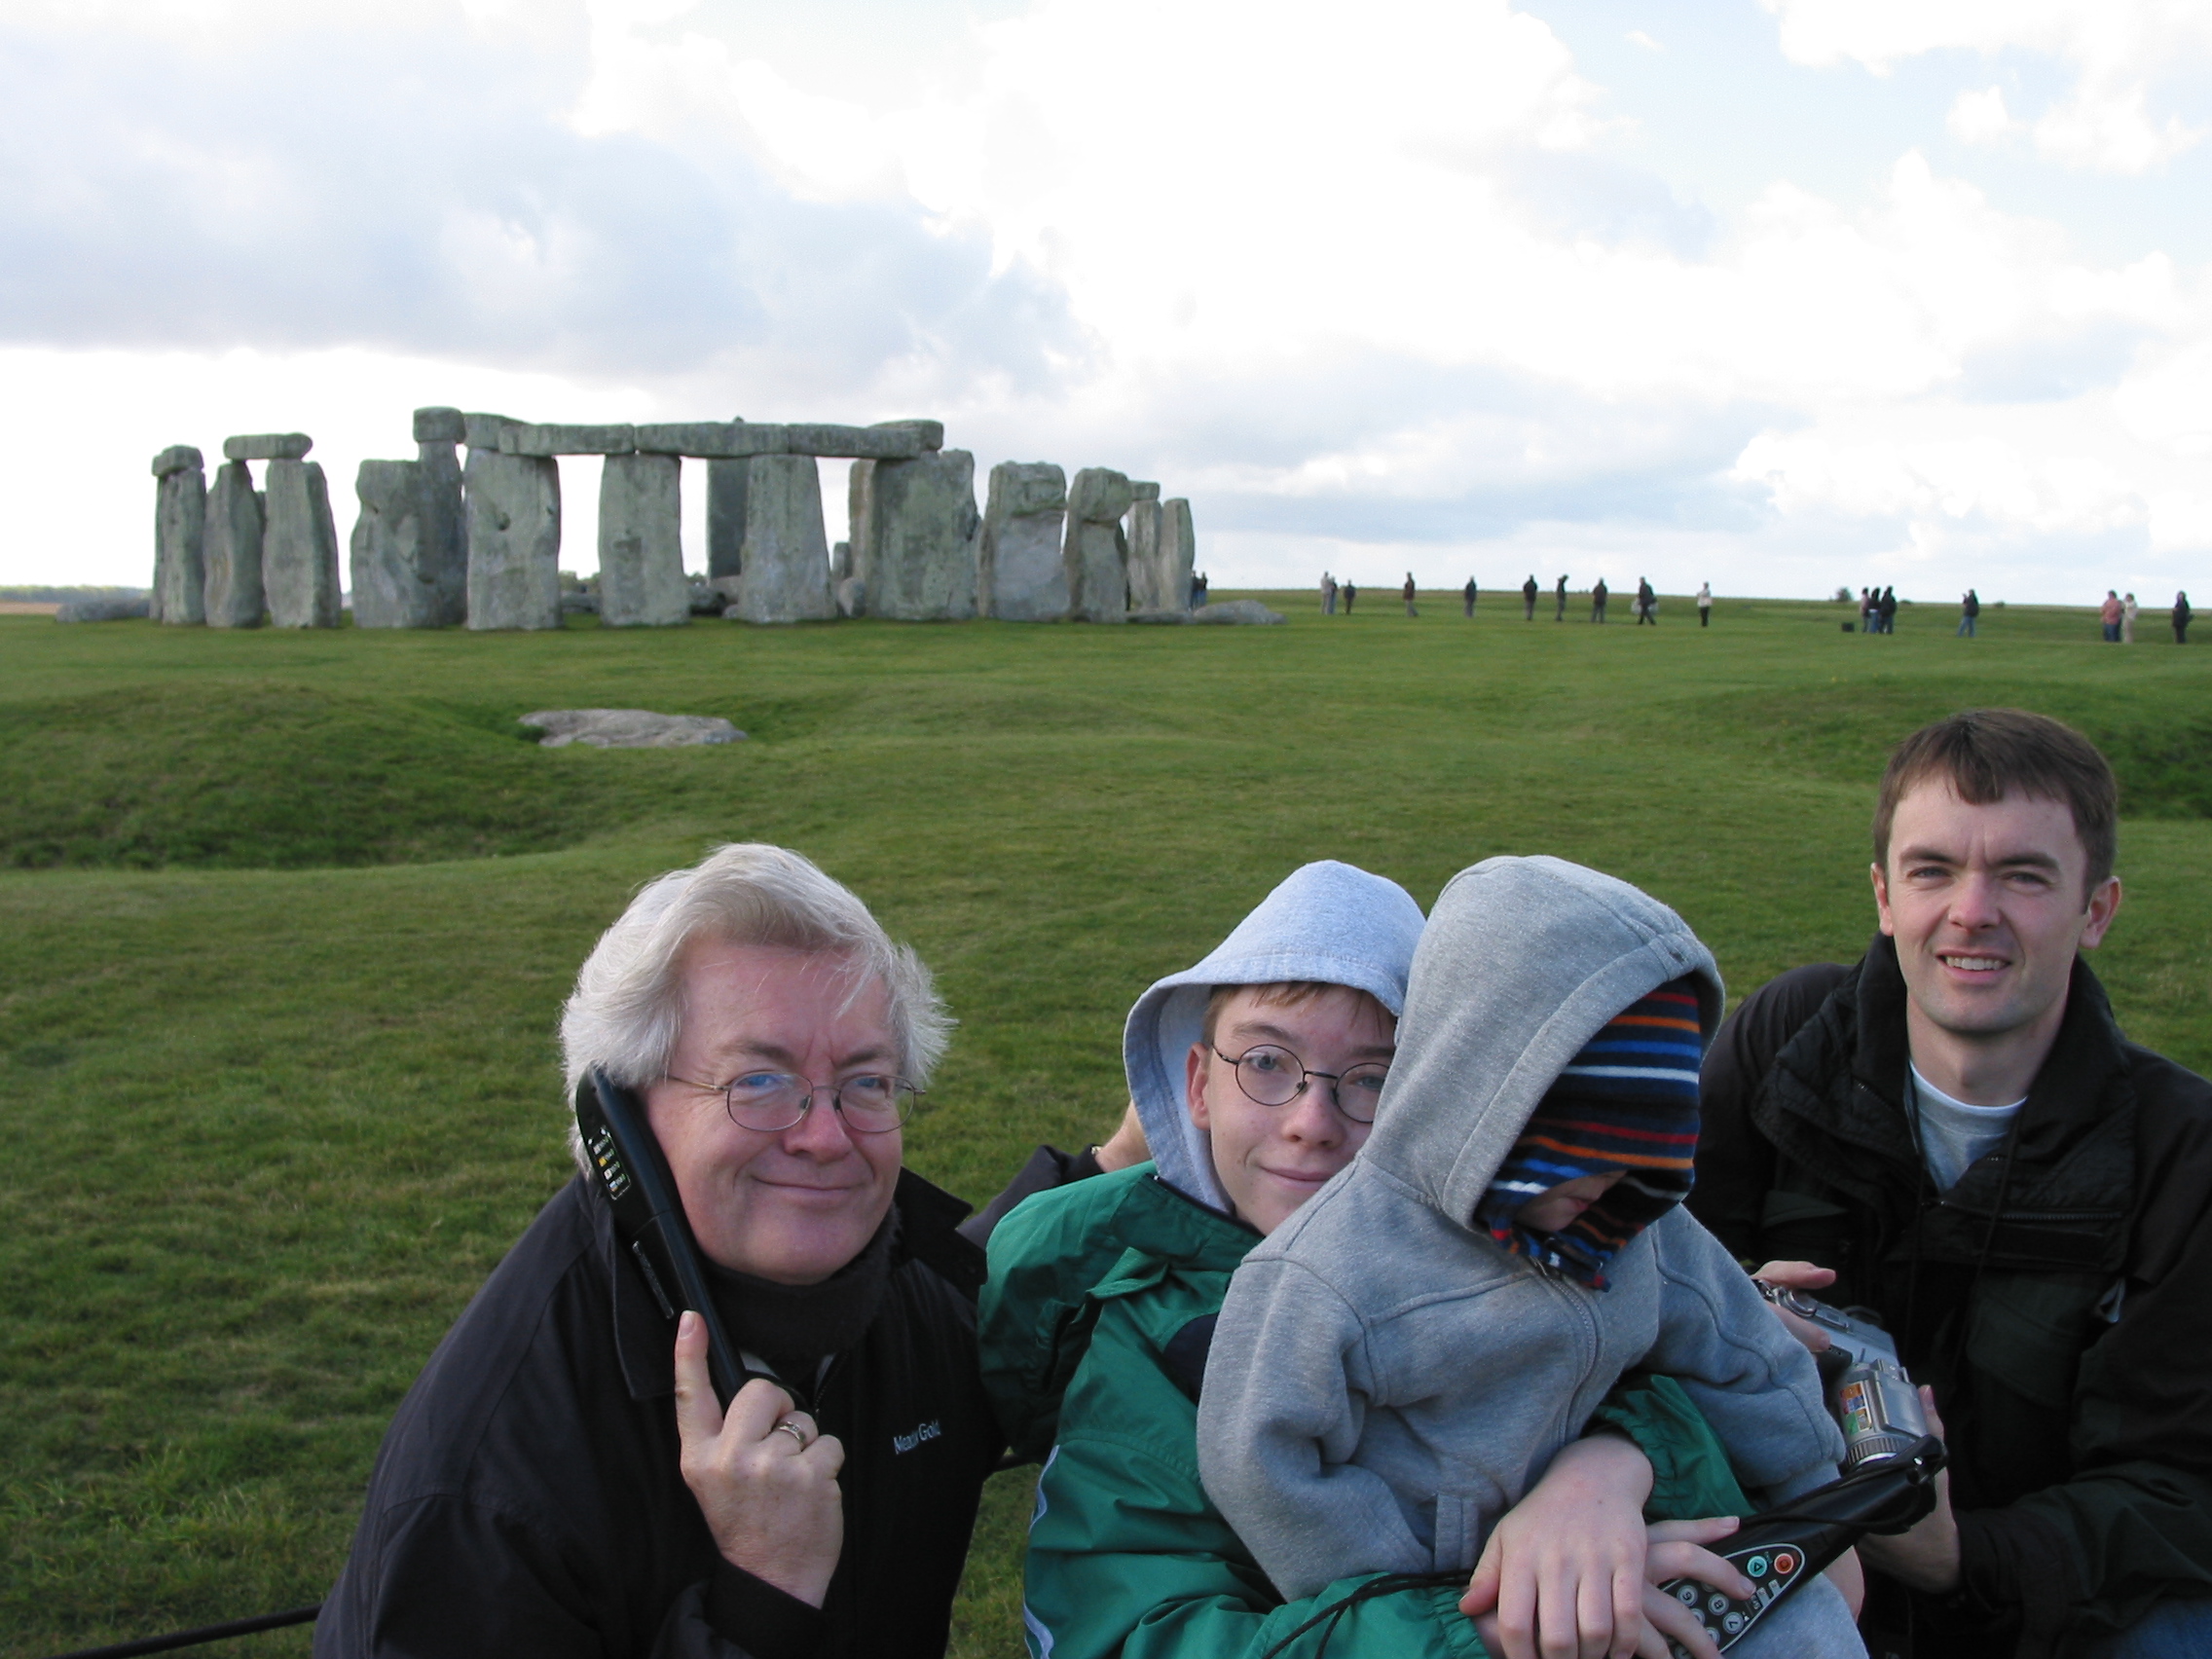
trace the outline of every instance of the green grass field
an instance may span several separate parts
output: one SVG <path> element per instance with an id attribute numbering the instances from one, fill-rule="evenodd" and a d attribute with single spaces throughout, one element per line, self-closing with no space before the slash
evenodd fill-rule
<path id="1" fill-rule="evenodd" d="M 1149 980 L 1194 960 L 1294 865 L 1334 855 L 1398 878 L 1425 904 L 1454 870 L 1495 852 L 1553 852 L 1619 873 L 1676 905 L 1713 945 L 1739 994 L 1788 965 L 1854 957 L 1871 929 L 1865 825 L 1884 749 L 1916 723 L 1961 707 L 2015 702 L 2072 719 L 2108 747 L 2123 779 L 2125 908 L 2098 962 L 2131 1034 L 2200 1069 L 2212 1066 L 2212 647 L 2103 646 L 2087 611 L 1990 608 L 1978 642 L 1953 640 L 1950 609 L 1906 607 L 1894 639 L 1842 635 L 1843 606 L 1722 601 L 1708 632 L 1674 599 L 1657 629 L 1520 621 L 1520 605 L 1491 595 L 1471 625 L 1447 596 L 1323 620 L 1305 594 L 1271 596 L 1287 627 L 1201 629 L 848 624 L 765 631 L 713 622 L 669 632 L 242 634 L 0 616 L 0 1071 L 12 1176 L 0 1200 L 0 1279 L 11 1286 L 0 1383 L 0 1649 L 27 1656 L 315 1601 L 339 1567 L 381 1430 L 432 1345 L 567 1170 L 553 1026 L 573 969 L 639 882 L 733 837 L 793 845 L 852 886 L 937 968 L 960 1032 L 907 1142 L 916 1168 L 974 1200 L 992 1193 L 1034 1142 L 1098 1139 L 1121 1107 L 1120 1021 Z M 582 705 L 728 716 L 752 740 L 695 751 L 538 751 L 515 716 Z M 996 1482 L 961 1610 L 961 1655 L 1014 1655 L 1023 1478 Z M 210 1651 L 304 1654 L 300 1631 Z"/>

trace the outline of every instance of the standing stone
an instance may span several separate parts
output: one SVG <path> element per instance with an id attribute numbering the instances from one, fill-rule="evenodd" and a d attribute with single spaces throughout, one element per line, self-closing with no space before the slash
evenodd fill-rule
<path id="1" fill-rule="evenodd" d="M 206 505 L 203 543 L 205 620 L 209 626 L 244 628 L 259 627 L 266 608 L 263 580 L 264 521 L 261 501 L 246 462 L 233 461 L 218 469 Z"/>
<path id="2" fill-rule="evenodd" d="M 737 577 L 741 572 L 745 524 L 749 459 L 724 459 L 707 461 L 707 484 L 708 573 L 710 579 Z"/>
<path id="3" fill-rule="evenodd" d="M 171 624 L 194 625 L 204 622 L 203 595 L 204 589 L 203 547 L 206 491 L 202 453 L 187 446 L 176 446 L 157 458 L 154 468 L 158 480 L 156 567 L 149 614 Z"/>
<path id="4" fill-rule="evenodd" d="M 667 454 L 609 455 L 603 463 L 599 509 L 599 592 L 602 627 L 681 625 L 689 622 L 689 590 L 683 568 L 680 536 L 680 459 Z"/>
<path id="5" fill-rule="evenodd" d="M 842 581 L 853 574 L 851 542 L 847 539 L 834 542 L 831 549 L 831 576 L 833 584 Z"/>
<path id="6" fill-rule="evenodd" d="M 1126 521 L 1128 605 L 1131 611 L 1153 611 L 1183 608 L 1168 590 L 1161 558 L 1162 508 L 1158 498 L 1139 498 L 1132 501 Z"/>
<path id="7" fill-rule="evenodd" d="M 473 630 L 550 630 L 561 626 L 559 569 L 561 507 L 558 464 L 553 459 L 505 455 L 480 445 L 470 447 L 464 477 L 467 548 L 466 626 Z"/>
<path id="8" fill-rule="evenodd" d="M 322 466 L 318 462 L 279 459 L 269 461 L 266 473 L 266 511 L 263 549 L 263 586 L 272 622 L 277 627 L 333 628 L 339 625 L 342 597 L 337 537 Z"/>
<path id="9" fill-rule="evenodd" d="M 977 543 L 981 525 L 973 491 L 974 461 L 970 451 L 928 452 L 914 459 L 874 462 L 869 526 L 874 540 L 864 560 L 866 607 L 872 616 L 903 620 L 968 620 L 977 614 Z"/>
<path id="10" fill-rule="evenodd" d="M 1108 468 L 1080 469 L 1070 486 L 1068 516 L 1062 551 L 1070 599 L 1069 613 L 1074 619 L 1115 623 L 1124 622 L 1129 608 L 1126 570 L 1126 546 L 1120 523 L 1133 499 L 1127 476 Z"/>
<path id="11" fill-rule="evenodd" d="M 423 527 L 417 576 L 426 591 L 420 621 L 410 625 L 434 628 L 460 625 L 466 620 L 468 560 L 462 473 L 453 438 L 433 437 L 418 440 L 419 482 Z M 451 415 L 457 429 L 461 419 L 459 411 L 418 411 L 417 431 L 423 430 L 423 414 Z"/>
<path id="12" fill-rule="evenodd" d="M 978 608 L 986 615 L 1010 621 L 1043 622 L 1063 619 L 1069 610 L 1069 590 L 1062 554 L 1063 528 L 1068 500 L 1065 472 L 1055 463 L 1007 461 L 994 466 L 990 474 L 977 567 Z"/>
<path id="13" fill-rule="evenodd" d="M 866 561 L 873 541 L 874 460 L 857 460 L 849 467 L 847 499 L 848 517 L 848 543 L 851 549 L 851 561 L 846 574 L 866 579 L 867 573 Z"/>
<path id="14" fill-rule="evenodd" d="M 360 510 L 349 543 L 354 626 L 362 628 L 425 627 L 430 596 L 423 576 L 425 531 L 422 464 L 414 461 L 369 460 L 360 462 L 355 483 Z"/>
<path id="15" fill-rule="evenodd" d="M 1133 501 L 1158 500 L 1161 497 L 1161 485 L 1154 481 L 1140 481 L 1132 480 L 1130 485 Z"/>
<path id="16" fill-rule="evenodd" d="M 755 624 L 832 619 L 837 613 L 830 578 L 818 469 L 813 457 L 771 455 L 753 459 L 747 486 L 747 515 L 738 601 L 728 612 Z"/>
<path id="17" fill-rule="evenodd" d="M 1165 608 L 1188 612 L 1192 608 L 1192 587 L 1196 562 L 1195 535 L 1190 504 L 1187 498 L 1173 498 L 1163 502 L 1158 558 L 1168 599 Z"/>

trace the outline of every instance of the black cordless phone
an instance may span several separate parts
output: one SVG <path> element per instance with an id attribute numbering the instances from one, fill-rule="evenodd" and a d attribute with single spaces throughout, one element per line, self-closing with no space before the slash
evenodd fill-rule
<path id="1" fill-rule="evenodd" d="M 594 1067 L 579 1085 L 573 1106 L 581 1140 L 613 1213 L 616 1235 L 657 1306 L 673 1324 L 686 1308 L 696 1311 L 705 1323 L 709 1341 L 709 1370 L 718 1399 L 725 1409 L 738 1389 L 761 1373 L 747 1367 L 719 1319 L 672 1174 L 636 1093 L 609 1081 L 602 1069 Z"/>

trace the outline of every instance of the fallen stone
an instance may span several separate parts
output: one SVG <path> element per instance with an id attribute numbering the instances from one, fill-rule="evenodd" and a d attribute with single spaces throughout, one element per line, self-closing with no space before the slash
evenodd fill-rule
<path id="1" fill-rule="evenodd" d="M 680 541 L 680 460 L 672 455 L 609 455 L 603 463 L 599 507 L 599 611 L 604 627 L 673 626 L 689 622 L 690 605 Z"/>
<path id="2" fill-rule="evenodd" d="M 261 499 L 253 485 L 248 465 L 235 461 L 218 468 L 206 501 L 203 541 L 204 618 L 209 627 L 249 628 L 260 626 L 266 609 L 263 576 L 264 519 Z"/>
<path id="3" fill-rule="evenodd" d="M 266 470 L 263 585 L 270 617 L 276 627 L 333 628 L 339 625 L 342 600 L 337 537 L 323 471 L 319 463 L 296 460 L 272 460 Z"/>
<path id="4" fill-rule="evenodd" d="M 206 497 L 205 478 L 194 450 L 195 463 L 161 475 L 157 487 L 157 530 L 156 575 L 149 603 L 149 614 L 168 624 L 195 625 L 204 622 L 204 579 L 203 547 Z"/>
<path id="5" fill-rule="evenodd" d="M 465 622 L 467 607 L 467 540 L 462 470 L 453 441 L 440 439 L 419 442 L 423 521 L 419 576 L 427 589 L 427 603 L 418 626 L 432 627 L 458 626 Z"/>
<path id="6" fill-rule="evenodd" d="M 1062 550 L 1068 481 L 1062 468 L 1053 462 L 1001 462 L 991 470 L 979 541 L 977 571 L 978 608 L 982 614 L 1010 621 L 1042 622 L 1062 619 L 1068 613 L 1069 594 Z"/>
<path id="7" fill-rule="evenodd" d="M 1186 610 L 1190 609 L 1195 565 L 1195 535 L 1189 499 L 1177 498 L 1163 501 L 1157 557 L 1161 573 L 1161 589 L 1166 605 Z"/>
<path id="8" fill-rule="evenodd" d="M 442 406 L 426 406 L 413 411 L 413 438 L 418 444 L 428 443 L 459 444 L 466 437 L 465 418 L 460 409 Z"/>
<path id="9" fill-rule="evenodd" d="M 519 718 L 519 723 L 544 731 L 540 747 L 563 747 L 575 744 L 604 748 L 668 747 L 725 744 L 745 739 L 747 734 L 721 718 L 659 714 L 644 710 L 587 709 L 534 712 Z"/>
<path id="10" fill-rule="evenodd" d="M 836 582 L 835 591 L 838 612 L 841 617 L 852 618 L 866 615 L 866 595 L 865 578 L 855 575 L 848 575 Z"/>
<path id="11" fill-rule="evenodd" d="M 811 456 L 756 456 L 750 469 L 747 493 L 747 524 L 735 613 L 745 621 L 763 624 L 831 619 L 837 610 L 830 582 L 818 470 Z"/>
<path id="12" fill-rule="evenodd" d="M 152 474 L 158 479 L 180 470 L 203 468 L 203 458 L 200 450 L 191 445 L 174 445 L 159 453 L 152 461 Z"/>
<path id="13" fill-rule="evenodd" d="M 472 446 L 464 473 L 467 532 L 466 626 L 473 630 L 542 630 L 560 627 L 559 570 L 561 506 L 558 466 L 552 459 L 512 456 Z"/>
<path id="14" fill-rule="evenodd" d="M 977 612 L 977 545 L 981 521 L 974 500 L 972 453 L 955 450 L 874 463 L 869 526 L 872 541 L 862 560 L 870 615 L 909 621 L 973 619 Z"/>
<path id="15" fill-rule="evenodd" d="M 1284 622 L 1284 616 L 1255 600 L 1235 600 L 1209 604 L 1187 612 L 1189 622 L 1199 624 L 1274 624 Z"/>
<path id="16" fill-rule="evenodd" d="M 1070 484 L 1068 517 L 1063 545 L 1071 618 L 1103 623 L 1122 623 L 1129 609 L 1126 569 L 1126 543 L 1120 523 L 1133 500 L 1127 476 L 1108 468 L 1080 469 Z"/>
<path id="17" fill-rule="evenodd" d="M 637 424 L 633 432 L 638 452 L 669 454 L 701 459 L 743 459 L 760 455 L 783 453 L 784 429 L 779 425 L 737 421 L 722 423 L 686 423 Z"/>
<path id="18" fill-rule="evenodd" d="M 227 461 L 295 461 L 304 460 L 313 447 L 313 439 L 305 433 L 240 434 L 226 438 L 222 449 Z"/>
<path id="19" fill-rule="evenodd" d="M 422 464 L 417 461 L 366 460 L 360 463 L 355 480 L 359 512 L 350 539 L 350 590 L 354 626 L 364 628 L 407 628 L 427 626 L 428 585 L 422 577 L 425 535 Z"/>
<path id="20" fill-rule="evenodd" d="M 525 424 L 505 416 L 480 412 L 463 414 L 463 443 L 472 450 L 499 451 L 503 432 Z"/>
<path id="21" fill-rule="evenodd" d="M 117 621 L 147 618 L 150 613 L 150 599 L 72 602 L 60 605 L 54 613 L 54 621 L 65 623 Z"/>
<path id="22" fill-rule="evenodd" d="M 498 441 L 502 454 L 543 458 L 570 455 L 626 455 L 636 451 L 635 427 L 628 424 L 587 425 L 517 424 L 500 430 Z"/>
<path id="23" fill-rule="evenodd" d="M 1162 513 L 1159 500 L 1140 497 L 1131 502 L 1126 519 L 1126 561 L 1127 602 L 1132 612 L 1177 608 L 1174 594 L 1166 588 L 1160 558 Z"/>
<path id="24" fill-rule="evenodd" d="M 707 484 L 708 574 L 711 578 L 735 577 L 741 571 L 749 460 L 711 460 L 706 463 Z"/>
<path id="25" fill-rule="evenodd" d="M 1133 501 L 1158 500 L 1161 496 L 1161 485 L 1157 482 L 1131 480 L 1130 486 Z"/>
<path id="26" fill-rule="evenodd" d="M 688 605 L 691 615 L 707 614 L 720 616 L 734 602 L 734 594 L 721 592 L 721 581 L 712 582 L 692 579 L 687 582 Z"/>

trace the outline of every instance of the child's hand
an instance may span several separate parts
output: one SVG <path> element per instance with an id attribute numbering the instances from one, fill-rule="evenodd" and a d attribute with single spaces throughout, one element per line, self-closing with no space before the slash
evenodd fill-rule
<path id="1" fill-rule="evenodd" d="M 1640 1650 L 1646 1630 L 1645 1580 L 1646 1530 L 1640 1509 L 1652 1480 L 1648 1462 L 1632 1442 L 1601 1434 L 1574 1443 L 1560 1452 L 1540 1483 L 1493 1528 L 1459 1606 L 1477 1621 L 1495 1659 L 1624 1659 Z"/>

